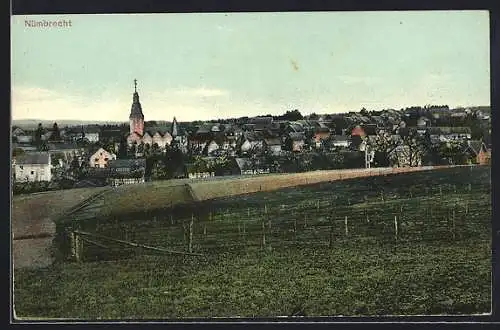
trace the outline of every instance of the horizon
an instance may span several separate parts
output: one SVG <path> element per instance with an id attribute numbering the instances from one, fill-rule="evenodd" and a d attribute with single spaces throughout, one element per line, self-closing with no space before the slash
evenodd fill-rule
<path id="1" fill-rule="evenodd" d="M 256 13 L 103 15 L 17 15 L 12 18 L 12 55 L 11 120 L 128 122 L 133 91 L 133 80 L 138 78 L 138 91 L 146 121 L 171 121 L 174 115 L 179 122 L 204 121 L 266 115 L 277 116 L 297 108 L 303 115 L 357 112 L 361 109 L 398 109 L 417 104 L 448 104 L 450 108 L 490 106 L 489 12 L 485 11 L 417 11 L 413 12 L 356 12 Z M 47 29 L 27 27 L 25 20 L 49 19 L 72 20 L 71 27 Z"/>

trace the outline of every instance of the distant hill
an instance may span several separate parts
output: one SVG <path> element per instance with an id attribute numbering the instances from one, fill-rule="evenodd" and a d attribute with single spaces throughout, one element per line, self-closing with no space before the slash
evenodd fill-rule
<path id="1" fill-rule="evenodd" d="M 18 126 L 22 128 L 29 129 L 33 129 L 37 127 L 40 122 L 45 127 L 51 127 L 56 121 L 59 127 L 72 126 L 90 125 L 95 124 L 101 125 L 108 124 L 122 124 L 126 123 L 125 121 L 119 122 L 121 121 L 94 121 L 72 120 L 51 120 L 29 119 L 22 119 L 18 120 L 12 120 L 12 126 Z"/>

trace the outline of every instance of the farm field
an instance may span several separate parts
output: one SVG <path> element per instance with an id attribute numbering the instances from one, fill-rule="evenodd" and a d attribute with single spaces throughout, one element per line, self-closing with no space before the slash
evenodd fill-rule
<path id="1" fill-rule="evenodd" d="M 122 215 L 83 220 L 76 229 L 92 235 L 82 246 L 82 263 L 62 261 L 44 269 L 15 271 L 15 308 L 18 316 L 29 317 L 102 319 L 121 318 L 243 317 L 282 316 L 462 314 L 491 312 L 491 188 L 489 167 L 464 167 L 330 182 L 224 198 Z M 164 253 L 160 248 L 201 254 L 201 256 Z M 120 241 L 140 243 L 146 248 L 131 247 Z"/>

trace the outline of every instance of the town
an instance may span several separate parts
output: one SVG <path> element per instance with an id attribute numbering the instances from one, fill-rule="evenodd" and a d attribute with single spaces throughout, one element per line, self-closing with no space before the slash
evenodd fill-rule
<path id="1" fill-rule="evenodd" d="M 450 108 L 445 105 L 414 106 L 399 110 L 389 109 L 375 111 L 363 109 L 346 113 L 302 115 L 298 109 L 286 111 L 282 116 L 269 115 L 197 122 L 178 122 L 174 116 L 171 122 L 146 121 L 137 89 L 137 81 L 135 85 L 128 123 L 117 125 L 86 125 L 59 127 L 57 123 L 45 128 L 40 122 L 36 130 L 12 126 L 12 174 L 14 194 L 83 187 L 118 185 L 179 178 L 205 178 L 217 176 L 304 172 L 318 170 L 356 168 L 423 166 L 433 165 L 489 164 L 491 156 L 491 120 L 489 107 Z"/>

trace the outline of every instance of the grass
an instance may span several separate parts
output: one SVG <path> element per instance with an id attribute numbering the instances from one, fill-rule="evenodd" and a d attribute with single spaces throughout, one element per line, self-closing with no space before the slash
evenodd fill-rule
<path id="1" fill-rule="evenodd" d="M 15 300 L 17 315 L 91 319 L 213 317 L 250 317 L 287 316 L 297 309 L 302 309 L 307 316 L 344 315 L 440 314 L 445 313 L 464 314 L 490 311 L 490 244 L 483 243 L 454 247 L 430 246 L 426 244 L 414 244 L 396 249 L 378 246 L 362 249 L 352 247 L 341 249 L 296 248 L 285 251 L 273 251 L 265 253 L 250 250 L 245 253 L 220 254 L 197 260 L 160 256 L 143 256 L 121 261 L 58 265 L 50 269 L 22 272 L 16 276 Z"/>
<path id="2" fill-rule="evenodd" d="M 331 315 L 372 315 L 465 314 L 490 312 L 491 292 L 491 228 L 490 167 L 459 168 L 428 172 L 340 181 L 218 199 L 181 207 L 170 207 L 118 219 L 110 217 L 86 222 L 83 229 L 109 236 L 186 251 L 186 225 L 194 214 L 194 251 L 204 253 L 203 257 L 156 255 L 115 245 L 116 252 L 85 246 L 85 263 L 62 262 L 45 269 L 16 271 L 15 304 L 17 315 L 29 317 L 104 318 L 162 318 L 231 316 L 256 317 L 287 315 L 300 309 L 308 316 Z M 400 219 L 398 241 L 394 235 L 394 215 Z M 265 225 L 266 247 L 261 249 L 263 221 Z M 345 235 L 344 218 L 347 214 L 349 234 Z"/>

